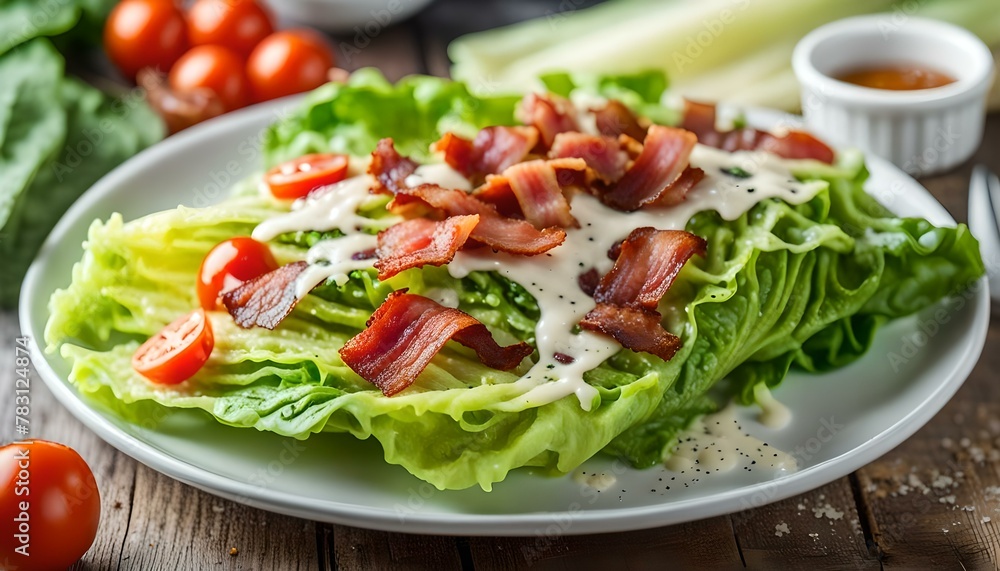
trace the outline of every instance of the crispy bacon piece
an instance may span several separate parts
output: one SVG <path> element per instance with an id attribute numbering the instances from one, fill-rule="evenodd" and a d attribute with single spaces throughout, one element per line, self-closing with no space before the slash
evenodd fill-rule
<path id="1" fill-rule="evenodd" d="M 374 264 L 380 280 L 385 280 L 407 269 L 429 265 L 439 266 L 450 262 L 456 253 L 464 244 L 479 221 L 479 214 L 447 217 L 444 221 L 434 221 L 423 218 L 417 218 L 399 223 L 379 233 L 376 254 L 378 259 Z"/>
<path id="2" fill-rule="evenodd" d="M 657 206 L 673 206 L 682 203 L 685 199 L 688 193 L 693 188 L 704 178 L 705 174 L 703 170 L 699 168 L 688 166 L 681 174 L 664 192 L 654 203 Z"/>
<path id="3" fill-rule="evenodd" d="M 308 266 L 308 262 L 298 261 L 280 267 L 258 277 L 222 294 L 222 302 L 239 327 L 248 328 L 257 326 L 272 330 L 286 318 L 298 302 L 295 283 L 296 279 Z"/>
<path id="4" fill-rule="evenodd" d="M 426 184 L 415 188 L 404 189 L 397 198 L 418 199 L 450 216 L 479 214 L 479 222 L 470 234 L 469 238 L 497 250 L 520 255 L 535 255 L 543 253 L 563 243 L 567 233 L 561 228 L 552 227 L 539 230 L 526 221 L 502 217 L 493 206 L 481 201 L 461 190 L 443 188 L 436 185 Z"/>
<path id="5" fill-rule="evenodd" d="M 730 131 L 717 131 L 716 126 L 716 109 L 714 105 L 694 102 L 686 100 L 684 117 L 682 127 L 695 133 L 699 143 L 731 152 L 742 150 L 763 150 L 788 159 L 814 159 L 831 165 L 836 157 L 834 151 L 824 143 L 808 133 L 792 130 L 782 136 L 777 136 L 769 132 L 746 127 Z"/>
<path id="6" fill-rule="evenodd" d="M 524 218 L 524 214 L 512 189 L 507 178 L 501 175 L 491 175 L 486 177 L 485 183 L 474 190 L 472 194 L 477 199 L 494 206 L 501 215 L 510 218 Z"/>
<path id="7" fill-rule="evenodd" d="M 390 294 L 386 300 L 374 313 L 367 323 L 369 327 L 345 343 L 339 352 L 344 362 L 359 375 L 379 388 L 385 396 L 392 396 L 410 386 L 450 338 L 475 351 L 485 365 L 506 371 L 515 367 L 532 352 L 532 347 L 524 342 L 504 347 L 498 345 L 485 325 L 462 311 L 442 306 L 430 299 L 400 290 Z"/>
<path id="8" fill-rule="evenodd" d="M 385 138 L 380 140 L 376 148 L 372 153 L 368 173 L 375 177 L 377 184 L 375 191 L 385 193 L 397 194 L 401 189 L 406 187 L 405 179 L 416 171 L 418 164 L 410 159 L 399 154 L 395 148 L 391 138 Z"/>
<path id="9" fill-rule="evenodd" d="M 618 210 L 633 211 L 646 205 L 657 203 L 667 195 L 672 195 L 668 202 L 675 201 L 673 189 L 689 164 L 689 157 L 697 141 L 695 134 L 682 129 L 653 125 L 649 129 L 642 151 L 631 167 L 611 190 L 603 194 L 601 198 L 608 205 Z"/>
<path id="10" fill-rule="evenodd" d="M 443 138 L 433 145 L 434 150 L 441 151 L 447 164 L 467 177 L 481 178 L 486 175 L 499 173 L 511 166 L 523 160 L 538 143 L 539 133 L 534 127 L 516 126 L 491 126 L 480 130 L 473 142 L 448 132 Z"/>
<path id="11" fill-rule="evenodd" d="M 680 338 L 666 330 L 662 326 L 659 312 L 602 303 L 598 303 L 580 322 L 580 326 L 585 329 L 611 336 L 623 346 L 634 351 L 646 352 L 657 356 L 666 361 L 671 359 L 682 346 Z"/>
<path id="12" fill-rule="evenodd" d="M 505 170 L 502 175 L 507 181 L 527 221 L 539 229 L 555 226 L 564 227 L 577 227 L 578 223 L 570 212 L 570 205 L 561 187 L 556 168 L 571 168 L 582 171 L 587 168 L 586 162 L 581 159 L 560 159 L 558 164 L 554 161 L 536 160 L 519 163 Z"/>
<path id="13" fill-rule="evenodd" d="M 546 149 L 550 147 L 555 137 L 559 133 L 570 131 L 580 131 L 576 116 L 576 112 L 569 100 L 553 95 L 542 95 L 534 93 L 530 93 L 521 100 L 516 112 L 516 118 L 526 125 L 534 126 L 540 135 L 539 147 Z"/>
<path id="14" fill-rule="evenodd" d="M 617 138 L 608 136 L 598 136 L 577 132 L 567 132 L 556 135 L 549 153 L 549 158 L 579 158 L 584 160 L 587 166 L 593 169 L 599 179 L 608 184 L 616 182 L 624 175 L 629 158 L 627 153 L 623 149 Z"/>
<path id="15" fill-rule="evenodd" d="M 636 140 L 641 141 L 645 138 L 648 129 L 642 125 L 637 117 L 628 107 L 618 100 L 609 100 L 604 107 L 589 110 L 595 115 L 597 129 L 602 135 L 614 137 L 624 134 Z"/>
<path id="16" fill-rule="evenodd" d="M 681 344 L 677 337 L 663 329 L 657 307 L 660 300 L 670 287 L 683 266 L 695 254 L 705 254 L 706 242 L 701 238 L 685 231 L 659 230 L 648 227 L 634 229 L 622 243 L 619 255 L 612 270 L 602 278 L 593 295 L 598 305 L 579 322 L 582 328 L 610 335 L 626 348 L 652 353 L 666 360 L 672 358 Z"/>
<path id="17" fill-rule="evenodd" d="M 570 212 L 570 208 L 564 189 L 588 188 L 592 180 L 585 160 L 576 158 L 562 158 L 550 160 L 536 160 L 519 163 L 509 168 L 500 175 L 489 175 L 485 184 L 476 189 L 473 194 L 477 198 L 494 206 L 504 216 L 525 218 L 537 228 L 556 226 L 577 226 L 577 222 Z"/>

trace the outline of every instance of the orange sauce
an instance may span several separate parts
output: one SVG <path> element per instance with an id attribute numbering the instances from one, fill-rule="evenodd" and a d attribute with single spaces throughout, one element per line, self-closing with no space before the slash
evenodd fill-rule
<path id="1" fill-rule="evenodd" d="M 887 65 L 874 67 L 857 68 L 835 76 L 835 79 L 860 86 L 878 89 L 893 90 L 916 90 L 940 87 L 955 82 L 955 78 L 943 73 L 924 67 L 913 65 Z"/>

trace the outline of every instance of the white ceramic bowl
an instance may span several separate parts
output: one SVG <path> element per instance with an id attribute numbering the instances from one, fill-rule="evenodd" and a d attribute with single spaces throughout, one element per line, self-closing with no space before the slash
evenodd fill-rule
<path id="1" fill-rule="evenodd" d="M 354 41 L 361 44 L 354 47 L 362 49 L 388 26 L 395 25 L 411 16 L 429 4 L 433 0 L 268 0 L 267 4 L 284 23 L 301 24 L 319 28 L 329 32 L 353 34 Z"/>
<path id="2" fill-rule="evenodd" d="M 968 159 L 976 150 L 981 140 L 985 113 L 985 98 L 992 82 L 993 64 L 991 52 L 981 40 L 965 29 L 943 22 L 892 13 L 849 18 L 825 25 L 811 32 L 800 41 L 793 54 L 793 67 L 802 87 L 802 107 L 808 128 L 837 146 L 854 146 L 887 159 L 911 174 L 924 175 L 949 169 Z M 893 91 L 863 87 L 836 80 L 832 76 L 861 67 L 907 63 L 926 66 L 956 78 L 955 82 L 941 87 L 907 91 Z"/>

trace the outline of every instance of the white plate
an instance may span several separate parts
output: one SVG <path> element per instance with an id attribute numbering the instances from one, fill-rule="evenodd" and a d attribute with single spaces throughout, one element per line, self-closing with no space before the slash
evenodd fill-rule
<path id="1" fill-rule="evenodd" d="M 617 474 L 617 485 L 599 495 L 567 478 L 547 478 L 518 470 L 488 494 L 478 489 L 441 492 L 381 460 L 381 450 L 375 441 L 361 442 L 344 435 L 315 435 L 303 443 L 254 430 L 223 427 L 198 411 L 170 413 L 143 426 L 126 423 L 99 406 L 84 401 L 67 382 L 68 363 L 35 347 L 35 367 L 57 398 L 74 415 L 110 444 L 158 471 L 212 493 L 257 507 L 311 519 L 396 531 L 448 534 L 533 535 L 540 533 L 576 534 L 627 530 L 683 522 L 753 507 L 792 496 L 839 478 L 886 453 L 926 423 L 956 391 L 976 363 L 985 340 L 989 317 L 987 289 L 981 283 L 936 320 L 933 313 L 898 321 L 880 331 L 871 351 L 856 364 L 824 376 L 792 374 L 775 394 L 795 412 L 793 421 L 785 430 L 773 431 L 756 423 L 753 409 L 741 410 L 745 428 L 777 448 L 795 454 L 801 469 L 785 475 L 741 471 L 691 482 L 660 468 L 633 471 L 602 457 L 591 460 L 583 470 Z M 55 288 L 67 285 L 90 222 L 118 210 L 128 219 L 181 204 L 202 205 L 221 196 L 218 187 L 252 172 L 257 166 L 261 130 L 296 104 L 291 99 L 251 108 L 198 126 L 150 148 L 105 177 L 78 201 L 55 228 L 24 280 L 20 309 L 21 325 L 34 342 L 40 342 L 48 314 L 47 301 Z M 871 159 L 871 189 L 881 189 L 880 198 L 900 215 L 921 215 L 942 226 L 955 222 L 920 184 L 883 160 Z M 774 125 L 780 116 L 756 113 L 756 121 Z M 929 343 L 920 326 L 934 338 Z"/>

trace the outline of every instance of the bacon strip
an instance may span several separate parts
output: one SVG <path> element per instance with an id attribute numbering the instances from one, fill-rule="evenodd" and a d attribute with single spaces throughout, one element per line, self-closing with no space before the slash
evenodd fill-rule
<path id="1" fill-rule="evenodd" d="M 222 302 L 239 327 L 248 328 L 257 326 L 272 330 L 287 317 L 298 302 L 295 283 L 296 279 L 308 266 L 308 262 L 298 261 L 280 267 L 258 277 L 222 294 Z"/>
<path id="2" fill-rule="evenodd" d="M 666 360 L 671 359 L 682 343 L 677 337 L 663 329 L 657 307 L 661 298 L 669 289 L 687 260 L 695 254 L 704 254 L 707 245 L 703 239 L 687 232 L 642 227 L 635 230 L 622 242 L 619 255 L 612 270 L 602 278 L 593 295 L 598 306 L 589 312 L 580 323 L 581 328 L 610 335 L 626 348 L 652 353 Z"/>
<path id="3" fill-rule="evenodd" d="M 579 158 L 584 160 L 587 166 L 593 169 L 599 179 L 608 184 L 616 182 L 624 175 L 629 157 L 616 138 L 608 136 L 598 136 L 577 132 L 567 132 L 556 135 L 549 153 L 549 158 Z"/>
<path id="4" fill-rule="evenodd" d="M 552 227 L 539 230 L 526 221 L 502 217 L 494 207 L 460 190 L 443 188 L 436 185 L 426 184 L 415 188 L 404 189 L 397 198 L 404 197 L 420 200 L 435 208 L 442 210 L 449 216 L 479 214 L 479 222 L 470 234 L 469 238 L 497 250 L 520 255 L 535 255 L 543 253 L 563 243 L 566 236 L 565 229 Z"/>
<path id="5" fill-rule="evenodd" d="M 475 139 L 471 142 L 449 132 L 431 148 L 443 152 L 445 162 L 467 177 L 480 177 L 501 172 L 507 168 L 523 160 L 538 143 L 539 133 L 534 127 L 514 126 L 491 126 L 480 130 Z"/>
<path id="6" fill-rule="evenodd" d="M 407 269 L 429 265 L 439 266 L 450 262 L 465 242 L 479 221 L 479 214 L 449 217 L 442 221 L 434 221 L 423 218 L 417 218 L 399 223 L 379 233 L 376 254 L 378 259 L 374 264 L 380 280 L 385 280 Z"/>
<path id="7" fill-rule="evenodd" d="M 603 108 L 589 109 L 595 116 L 597 129 L 602 135 L 614 137 L 624 134 L 641 142 L 647 134 L 647 129 L 641 125 L 639 120 L 626 105 L 617 100 L 609 100 Z"/>
<path id="8" fill-rule="evenodd" d="M 570 204 L 563 193 L 555 167 L 584 171 L 587 167 L 586 162 L 581 159 L 561 159 L 557 165 L 555 161 L 536 160 L 519 163 L 505 170 L 502 175 L 507 181 L 527 221 L 539 229 L 555 226 L 564 227 L 577 227 L 578 223 L 570 212 Z"/>
<path id="9" fill-rule="evenodd" d="M 485 325 L 462 311 L 442 306 L 430 299 L 400 290 L 392 293 L 367 322 L 368 328 L 349 340 L 339 351 L 342 360 L 359 375 L 379 388 L 388 397 L 398 393 L 411 385 L 450 338 L 474 350 L 483 363 L 496 369 L 507 370 L 514 368 L 534 349 L 524 341 L 504 348 L 498 345 Z"/>
<path id="10" fill-rule="evenodd" d="M 405 179 L 416 171 L 418 163 L 400 155 L 395 148 L 392 138 L 385 138 L 380 140 L 376 148 L 372 153 L 368 173 L 375 177 L 377 185 L 374 190 L 378 192 L 396 194 L 402 189 L 406 187 Z"/>
<path id="11" fill-rule="evenodd" d="M 667 194 L 671 194 L 672 186 L 676 184 L 689 163 L 689 157 L 697 141 L 695 134 L 682 129 L 653 125 L 649 129 L 642 151 L 633 164 L 613 188 L 601 197 L 604 202 L 615 209 L 626 211 L 633 211 L 646 205 L 656 203 Z"/>
<path id="12" fill-rule="evenodd" d="M 576 117 L 576 113 L 571 103 L 563 98 L 552 95 L 542 95 L 534 93 L 530 93 L 521 100 L 516 112 L 516 118 L 525 124 L 534 126 L 538 131 L 540 138 L 539 146 L 546 149 L 550 147 L 556 135 L 563 132 L 574 131 L 579 131 L 579 127 Z"/>
<path id="13" fill-rule="evenodd" d="M 810 134 L 793 130 L 782 136 L 777 136 L 769 132 L 747 127 L 730 131 L 717 131 L 716 126 L 716 106 L 686 100 L 684 117 L 682 127 L 695 133 L 699 143 L 731 152 L 742 150 L 763 150 L 788 159 L 814 159 L 831 165 L 835 158 L 835 153 L 830 147 Z"/>
<path id="14" fill-rule="evenodd" d="M 666 330 L 662 326 L 659 312 L 599 303 L 580 322 L 580 326 L 585 329 L 611 336 L 623 346 L 634 351 L 646 352 L 657 356 L 666 361 L 671 359 L 682 346 L 680 338 Z"/>

